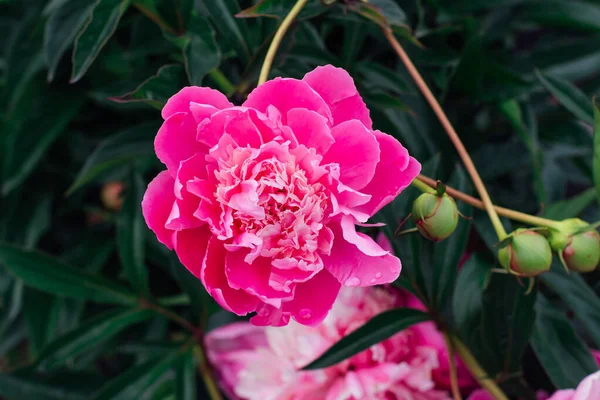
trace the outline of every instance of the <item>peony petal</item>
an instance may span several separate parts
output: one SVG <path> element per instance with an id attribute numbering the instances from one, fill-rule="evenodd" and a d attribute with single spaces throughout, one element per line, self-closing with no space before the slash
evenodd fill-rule
<path id="1" fill-rule="evenodd" d="M 174 248 L 181 262 L 195 277 L 200 279 L 203 261 L 205 257 L 208 243 L 212 235 L 206 224 L 198 228 L 182 230 L 177 232 Z"/>
<path id="2" fill-rule="evenodd" d="M 178 170 L 181 162 L 200 152 L 205 152 L 208 150 L 206 146 L 196 140 L 197 130 L 194 119 L 188 113 L 175 113 L 168 118 L 162 125 L 158 132 L 154 142 L 155 149 L 157 156 L 167 167 L 172 176 L 176 176 Z"/>
<path id="3" fill-rule="evenodd" d="M 233 104 L 228 101 L 225 95 L 216 90 L 204 87 L 189 86 L 183 88 L 169 99 L 163 108 L 161 114 L 165 120 L 176 113 L 183 112 L 189 112 L 191 102 L 212 106 L 218 109 L 233 107 Z"/>
<path id="4" fill-rule="evenodd" d="M 340 225 L 335 223 L 329 225 L 333 232 L 335 237 L 330 256 L 321 254 L 325 268 L 343 284 L 347 286 L 369 286 L 387 283 L 391 282 L 398 278 L 401 268 L 400 260 L 382 249 L 369 237 L 361 233 L 344 231 Z M 377 254 L 383 255 L 369 255 L 365 253 Z M 356 243 L 351 243 L 346 236 L 351 240 Z"/>
<path id="5" fill-rule="evenodd" d="M 340 124 L 332 128 L 331 132 L 335 142 L 324 156 L 323 163 L 335 163 L 339 164 L 340 170 L 340 181 L 354 189 L 359 190 L 366 186 L 373 178 L 378 163 L 380 159 L 380 152 L 379 145 L 374 135 L 359 120 L 351 120 Z"/>
<path id="6" fill-rule="evenodd" d="M 182 199 L 182 191 L 184 194 L 187 190 L 187 183 L 196 179 L 196 178 L 207 179 L 208 176 L 206 167 L 207 165 L 204 154 L 198 153 L 186 160 L 182 161 L 176 175 L 176 179 L 174 188 L 175 190 L 175 194 L 178 199 Z"/>
<path id="7" fill-rule="evenodd" d="M 144 196 L 141 204 L 144 218 L 148 226 L 156 235 L 158 240 L 170 249 L 173 249 L 173 231 L 165 227 L 175 201 L 174 189 L 173 189 L 175 181 L 168 171 L 161 171 L 149 184 Z"/>
<path id="8" fill-rule="evenodd" d="M 371 256 L 382 256 L 388 254 L 389 252 L 383 249 L 367 235 L 357 232 L 355 222 L 353 218 L 349 216 L 343 216 L 341 219 L 340 226 L 343 233 L 343 237 L 346 241 L 355 245 L 365 254 Z"/>
<path id="9" fill-rule="evenodd" d="M 197 218 L 194 215 L 199 206 L 200 202 L 199 198 L 188 194 L 182 199 L 176 199 L 171 212 L 165 226 L 167 229 L 171 229 L 177 231 L 185 229 L 191 229 L 199 227 L 205 223 L 204 221 Z"/>
<path id="10" fill-rule="evenodd" d="M 293 297 L 293 293 L 273 289 L 269 284 L 269 280 L 271 272 L 271 258 L 261 257 L 256 258 L 252 264 L 248 264 L 245 259 L 248 252 L 243 250 L 239 250 L 234 252 L 227 252 L 225 263 L 225 272 L 230 286 L 235 289 L 240 289 L 258 297 L 263 302 L 278 308 L 281 306 L 282 299 L 288 299 Z"/>
<path id="11" fill-rule="evenodd" d="M 334 276 L 324 269 L 306 282 L 297 284 L 293 300 L 283 303 L 282 310 L 290 313 L 294 319 L 304 325 L 313 326 L 317 326 L 325 319 L 332 307 L 335 301 L 341 286 Z"/>
<path id="12" fill-rule="evenodd" d="M 372 129 L 372 122 L 369 116 L 369 111 L 359 94 L 351 77 L 344 69 L 335 67 L 331 65 L 327 65 L 318 67 L 304 76 L 303 81 L 307 82 L 327 103 L 331 110 L 334 122 L 334 126 L 346 121 L 353 119 L 359 119 L 368 129 Z"/>
<path id="13" fill-rule="evenodd" d="M 373 131 L 378 142 L 381 151 L 380 160 L 376 168 L 375 173 L 371 181 L 361 191 L 372 195 L 371 200 L 364 205 L 357 207 L 357 209 L 372 216 L 383 207 L 393 200 L 397 195 L 405 189 L 420 172 L 421 166 L 419 162 L 408 154 L 408 151 L 393 137 L 379 131 Z"/>
<path id="14" fill-rule="evenodd" d="M 214 236 L 212 236 L 209 241 L 206 251 L 206 255 L 203 261 L 200 279 L 211 296 L 225 309 L 238 315 L 246 315 L 247 313 L 255 311 L 260 302 L 256 297 L 241 290 L 237 290 L 229 286 L 225 273 L 226 255 L 229 253 L 223 248 L 223 243 Z"/>
<path id="15" fill-rule="evenodd" d="M 327 124 L 327 119 L 316 112 L 301 108 L 293 108 L 287 112 L 287 124 L 292 130 L 299 144 L 303 144 L 308 148 L 315 148 L 318 154 L 325 154 L 335 141 L 330 132 L 330 128 Z"/>
<path id="16" fill-rule="evenodd" d="M 289 78 L 276 78 L 262 84 L 252 91 L 249 95 L 243 106 L 256 109 L 264 114 L 270 105 L 274 106 L 281 114 L 282 122 L 286 125 L 287 115 L 288 111 L 294 108 L 303 108 L 314 111 L 325 117 L 328 121 L 332 120 L 330 109 L 324 100 L 305 82 L 300 80 Z"/>
<path id="17" fill-rule="evenodd" d="M 264 303 L 260 303 L 256 310 L 257 314 L 253 316 L 250 320 L 251 324 L 258 326 L 267 326 L 280 327 L 288 325 L 290 317 L 289 314 L 284 314 L 281 310 L 270 305 Z"/>

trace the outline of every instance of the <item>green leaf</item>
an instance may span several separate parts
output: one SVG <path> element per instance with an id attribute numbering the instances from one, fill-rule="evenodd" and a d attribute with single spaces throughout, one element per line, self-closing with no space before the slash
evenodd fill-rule
<path id="1" fill-rule="evenodd" d="M 38 378 L 25 375 L 13 374 L 0 374 L 0 395 L 7 399 L 15 399 L 55 400 L 84 400 L 89 397 L 80 392 L 71 390 L 59 384 L 41 382 Z"/>
<path id="2" fill-rule="evenodd" d="M 553 261 L 551 271 L 540 276 L 541 281 L 551 288 L 567 305 L 575 314 L 584 326 L 597 348 L 600 348 L 600 299 L 589 285 L 584 280 L 579 273 L 571 271 L 567 273 L 562 265 L 556 260 Z"/>
<path id="3" fill-rule="evenodd" d="M 203 309 L 209 315 L 218 310 L 219 307 L 209 294 L 208 294 L 201 281 L 196 277 L 180 262 L 175 254 L 171 253 L 169 256 L 171 271 L 182 290 L 189 296 L 191 309 L 192 313 L 197 317 L 201 317 Z"/>
<path id="4" fill-rule="evenodd" d="M 60 311 L 59 304 L 56 298 L 34 289 L 26 288 L 24 293 L 23 306 L 23 313 L 28 330 L 28 337 L 30 341 L 30 350 L 35 357 L 43 347 L 55 337 Z"/>
<path id="5" fill-rule="evenodd" d="M 429 320 L 428 315 L 419 310 L 408 308 L 400 308 L 383 312 L 369 320 L 366 324 L 362 326 L 343 338 L 331 347 L 322 355 L 319 358 L 303 368 L 305 370 L 311 370 L 325 368 L 336 364 L 348 358 L 365 350 L 374 345 L 415 324 Z"/>
<path id="6" fill-rule="evenodd" d="M 554 385 L 561 389 L 574 388 L 588 375 L 597 371 L 598 367 L 588 347 L 576 333 L 568 319 L 551 304 L 545 297 L 540 294 L 536 306 L 537 315 L 534 326 L 531 342 L 532 347 L 545 371 Z"/>
<path id="7" fill-rule="evenodd" d="M 93 7 L 91 14 L 86 24 L 77 37 L 75 41 L 75 47 L 73 53 L 73 68 L 70 83 L 76 82 L 82 78 L 104 46 L 115 32 L 117 28 L 118 23 L 130 4 L 130 0 L 97 0 Z"/>
<path id="8" fill-rule="evenodd" d="M 220 40 L 226 43 L 230 48 L 234 49 L 244 65 L 249 63 L 251 56 L 251 52 L 247 40 L 249 36 L 248 29 L 244 20 L 233 18 L 240 11 L 238 2 L 234 0 L 214 0 L 203 2 L 203 3 L 213 21 L 216 28 L 220 35 Z"/>
<path id="9" fill-rule="evenodd" d="M 598 203 L 600 206 L 600 110 L 597 105 L 595 99 L 593 100 L 594 118 L 594 126 L 593 159 L 592 163 L 593 169 L 593 179 Z"/>
<path id="10" fill-rule="evenodd" d="M 285 18 L 295 3 L 285 0 L 261 0 L 256 4 L 234 15 L 238 18 L 272 17 L 274 18 L 281 19 Z M 327 11 L 327 9 L 320 0 L 308 0 L 306 4 L 297 17 L 298 20 L 313 18 Z"/>
<path id="11" fill-rule="evenodd" d="M 102 141 L 94 151 L 88 158 L 72 184 L 67 191 L 66 196 L 71 194 L 103 173 L 113 168 L 127 164 L 144 157 L 148 157 L 154 159 L 154 148 L 153 144 L 154 138 L 159 127 L 156 122 L 138 125 L 118 132 Z"/>
<path id="12" fill-rule="evenodd" d="M 117 309 L 109 311 L 97 316 L 90 320 L 84 322 L 75 329 L 60 337 L 45 347 L 38 358 L 37 363 L 41 368 L 46 370 L 55 368 L 66 363 L 75 356 L 88 351 L 111 339 L 130 326 L 148 319 L 152 316 L 152 312 L 148 310 L 142 310 L 137 309 Z"/>
<path id="13" fill-rule="evenodd" d="M 189 351 L 184 354 L 176 369 L 176 400 L 196 400 L 197 394 L 196 381 L 197 383 L 195 361 L 193 351 Z"/>
<path id="14" fill-rule="evenodd" d="M 120 103 L 142 102 L 160 110 L 165 105 L 167 100 L 181 89 L 186 84 L 184 68 L 181 65 L 173 64 L 161 66 L 156 74 L 143 82 L 134 90 L 128 93 L 119 96 L 109 97 L 110 100 Z"/>
<path id="15" fill-rule="evenodd" d="M 571 198 L 555 202 L 550 204 L 544 208 L 542 215 L 545 218 L 556 220 L 561 220 L 578 216 L 593 202 L 596 197 L 596 193 L 593 187 Z"/>
<path id="16" fill-rule="evenodd" d="M 543 74 L 543 73 L 536 69 L 536 75 L 545 88 L 569 111 L 578 118 L 590 124 L 592 124 L 594 120 L 592 107 L 588 98 L 579 88 L 567 81 L 562 79 Z"/>
<path id="17" fill-rule="evenodd" d="M 77 34 L 85 22 L 89 18 L 91 7 L 94 5 L 88 0 L 74 0 L 65 2 L 58 7 L 53 9 L 44 28 L 44 51 L 47 67 L 48 65 L 48 81 L 52 81 L 62 56 L 65 52 L 72 44 Z"/>
<path id="18" fill-rule="evenodd" d="M 124 273 L 127 278 L 137 292 L 145 297 L 149 297 L 148 280 L 148 275 L 145 263 L 145 237 L 147 230 L 145 222 L 142 213 L 141 203 L 146 188 L 146 184 L 138 173 L 132 172 L 129 182 L 129 187 L 127 196 L 117 218 L 117 241 L 120 259 L 123 267 Z"/>
<path id="19" fill-rule="evenodd" d="M 191 346 L 187 345 L 169 353 L 165 356 L 159 359 L 154 359 L 135 366 L 130 368 L 112 380 L 106 383 L 101 389 L 93 398 L 95 400 L 128 400 L 141 398 L 142 394 L 165 373 L 183 357 L 186 353 L 191 351 Z"/>
<path id="20" fill-rule="evenodd" d="M 0 244 L 0 260 L 9 270 L 20 278 L 29 286 L 48 293 L 68 297 L 84 299 L 100 303 L 133 304 L 137 301 L 136 296 L 124 287 L 103 278 L 69 266 L 57 259 L 39 252 L 30 251 L 6 244 Z"/>
<path id="21" fill-rule="evenodd" d="M 384 28 L 398 28 L 402 30 L 409 30 L 409 28 L 406 15 L 394 0 L 372 0 L 367 3 L 359 2 L 351 4 L 350 7 L 353 11 L 374 22 Z"/>
<path id="22" fill-rule="evenodd" d="M 588 31 L 600 31 L 600 7 L 589 2 L 574 0 L 565 1 L 561 0 L 546 0 L 542 1 L 530 1 L 521 9 L 521 17 L 525 19 L 534 21 L 546 26 L 551 26 L 573 28 Z"/>
<path id="23" fill-rule="evenodd" d="M 187 30 L 187 34 L 188 42 L 183 49 L 183 53 L 186 71 L 190 84 L 195 85 L 201 85 L 204 77 L 209 71 L 219 66 L 220 62 L 220 51 L 216 44 L 215 33 L 207 18 L 205 18 L 193 12 Z"/>
<path id="24" fill-rule="evenodd" d="M 415 91 L 410 84 L 404 78 L 401 74 L 377 63 L 366 61 L 357 62 L 357 70 L 363 77 L 363 84 L 367 85 L 370 87 L 377 87 L 381 89 L 389 90 L 397 94 L 413 93 Z"/>

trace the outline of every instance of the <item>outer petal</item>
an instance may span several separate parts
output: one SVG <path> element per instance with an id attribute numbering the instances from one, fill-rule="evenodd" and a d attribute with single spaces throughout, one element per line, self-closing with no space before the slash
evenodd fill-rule
<path id="1" fill-rule="evenodd" d="M 213 106 L 218 109 L 233 107 L 233 104 L 228 101 L 225 95 L 216 90 L 204 87 L 189 86 L 183 88 L 169 99 L 163 108 L 161 114 L 165 120 L 175 113 L 182 112 L 189 112 L 190 108 L 190 102 Z"/>
<path id="2" fill-rule="evenodd" d="M 348 229 L 344 230 L 342 226 L 334 223 L 328 226 L 332 229 L 335 238 L 330 256 L 321 255 L 325 268 L 343 284 L 347 286 L 371 286 L 391 282 L 398 278 L 401 268 L 400 260 L 382 249 L 368 236 Z"/>
<path id="3" fill-rule="evenodd" d="M 379 131 L 374 131 L 375 138 L 377 139 L 381 151 L 380 160 L 376 168 L 375 173 L 371 181 L 360 191 L 372 195 L 371 200 L 364 205 L 357 207 L 357 209 L 370 215 L 374 214 L 391 201 L 412 182 L 413 179 L 420 173 L 421 167 L 420 163 L 415 159 L 409 155 L 407 150 L 393 137 Z"/>
<path id="4" fill-rule="evenodd" d="M 239 315 L 245 315 L 250 312 L 255 311 L 259 303 L 257 298 L 241 290 L 237 290 L 230 287 L 225 274 L 225 259 L 228 252 L 223 248 L 223 243 L 214 236 L 212 236 L 208 243 L 205 257 L 203 261 L 200 278 L 210 295 L 225 309 Z"/>
<path id="5" fill-rule="evenodd" d="M 174 189 L 173 189 L 175 181 L 168 171 L 162 171 L 150 182 L 146 191 L 141 204 L 144 218 L 148 226 L 156 235 L 158 240 L 170 249 L 173 249 L 173 231 L 165 227 L 175 201 Z"/>
<path id="6" fill-rule="evenodd" d="M 177 232 L 175 244 L 174 248 L 181 262 L 195 277 L 200 279 L 203 261 L 206 255 L 206 250 L 210 239 L 212 235 L 207 224 L 195 229 L 188 229 Z"/>
<path id="7" fill-rule="evenodd" d="M 157 156 L 167 167 L 171 175 L 175 176 L 180 166 L 180 162 L 189 158 L 199 152 L 206 152 L 207 146 L 201 143 L 196 140 L 196 133 L 197 129 L 196 124 L 192 116 L 186 113 L 175 113 L 170 116 L 162 125 L 158 132 L 154 142 L 155 149 Z"/>
<path id="8" fill-rule="evenodd" d="M 565 390 L 560 390 L 554 393 L 548 400 L 574 400 L 575 390 L 571 389 L 567 389 Z"/>
<path id="9" fill-rule="evenodd" d="M 287 112 L 293 108 L 303 108 L 314 111 L 325 117 L 329 122 L 332 119 L 330 109 L 324 100 L 305 82 L 300 80 L 288 78 L 276 78 L 262 84 L 252 91 L 242 106 L 253 108 L 265 113 L 270 105 L 278 109 L 281 114 L 282 122 L 286 125 Z"/>
<path id="10" fill-rule="evenodd" d="M 340 181 L 354 189 L 359 190 L 366 186 L 373 178 L 378 163 L 380 159 L 380 152 L 379 145 L 374 135 L 359 120 L 350 120 L 342 123 L 332 128 L 331 132 L 335 142 L 324 156 L 323 163 L 337 163 L 340 167 Z"/>
<path id="11" fill-rule="evenodd" d="M 327 65 L 318 67 L 314 70 L 306 74 L 303 80 L 309 84 L 327 103 L 331 109 L 335 125 L 351 119 L 359 119 L 367 128 L 372 129 L 372 122 L 369 116 L 369 111 L 359 94 L 350 75 L 344 69 L 335 67 L 331 65 Z"/>
<path id="12" fill-rule="evenodd" d="M 289 312 L 295 320 L 304 325 L 313 326 L 319 325 L 325 318 L 331 309 L 336 299 L 341 286 L 334 276 L 326 270 L 323 270 L 306 282 L 297 285 L 295 291 L 294 300 L 283 303 L 282 309 L 286 312 Z"/>
<path id="13" fill-rule="evenodd" d="M 301 108 L 295 108 L 288 111 L 287 116 L 287 124 L 292 130 L 299 143 L 304 145 L 308 148 L 312 148 L 316 149 L 318 154 L 325 154 L 335 141 L 330 132 L 330 128 L 327 124 L 327 119 L 316 112 Z"/>
<path id="14" fill-rule="evenodd" d="M 578 386 L 572 400 L 596 400 L 600 395 L 600 371 L 597 372 L 586 377 Z"/>

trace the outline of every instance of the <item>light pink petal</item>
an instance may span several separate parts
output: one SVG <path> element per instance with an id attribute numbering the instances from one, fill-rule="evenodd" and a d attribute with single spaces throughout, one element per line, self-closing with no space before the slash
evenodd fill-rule
<path id="1" fill-rule="evenodd" d="M 154 142 L 155 149 L 157 156 L 167 167 L 172 176 L 175 176 L 180 166 L 180 162 L 187 159 L 200 152 L 206 152 L 207 147 L 196 140 L 196 125 L 194 120 L 189 113 L 175 113 L 170 116 L 162 125 L 158 132 Z"/>
<path id="2" fill-rule="evenodd" d="M 191 113 L 197 123 L 201 123 L 206 119 L 210 117 L 218 111 L 216 107 L 209 105 L 196 103 L 192 102 L 189 107 Z"/>
<path id="3" fill-rule="evenodd" d="M 574 400 L 575 392 L 575 390 L 571 389 L 568 389 L 564 390 L 560 390 L 554 393 L 548 400 Z M 588 400 L 590 399 L 585 399 Z"/>
<path id="4" fill-rule="evenodd" d="M 264 328 L 257 327 L 247 322 L 236 322 L 216 328 L 205 335 L 205 341 L 207 350 L 214 354 L 225 354 L 242 350 L 252 350 L 258 347 L 265 347 L 267 344 L 267 339 Z"/>
<path id="5" fill-rule="evenodd" d="M 245 259 L 248 252 L 243 250 L 239 250 L 234 252 L 228 251 L 226 257 L 225 266 L 226 275 L 230 286 L 235 289 L 240 289 L 258 297 L 262 301 L 276 307 L 280 307 L 282 299 L 291 298 L 293 294 L 283 291 L 273 289 L 269 284 L 269 280 L 271 272 L 271 259 L 264 257 L 257 257 L 252 264 L 248 264 Z"/>
<path id="6" fill-rule="evenodd" d="M 337 68 L 331 65 L 317 67 L 316 69 L 306 74 L 303 80 L 306 82 L 326 101 L 330 108 L 334 119 L 334 125 L 353 119 L 359 119 L 367 128 L 372 129 L 372 122 L 369 116 L 369 111 L 358 93 L 353 80 L 349 74 L 342 68 Z"/>
<path id="7" fill-rule="evenodd" d="M 161 171 L 149 184 L 144 196 L 141 204 L 144 218 L 148 226 L 156 235 L 158 240 L 170 249 L 173 249 L 173 231 L 164 227 L 170 214 L 175 200 L 174 189 L 173 189 L 175 181 L 168 171 Z"/>
<path id="8" fill-rule="evenodd" d="M 299 144 L 303 144 L 308 148 L 312 148 L 316 149 L 318 154 L 325 154 L 335 141 L 330 132 L 330 128 L 327 124 L 327 119 L 316 112 L 301 108 L 293 108 L 287 112 L 287 124 L 292 130 Z"/>
<path id="9" fill-rule="evenodd" d="M 359 120 L 351 120 L 342 123 L 332 128 L 331 132 L 335 142 L 324 156 L 323 163 L 337 163 L 340 167 L 340 181 L 346 185 L 356 190 L 359 190 L 366 186 L 373 178 L 378 163 L 380 159 L 380 152 L 379 145 L 373 133 L 366 128 Z"/>
<path id="10" fill-rule="evenodd" d="M 276 78 L 262 84 L 252 91 L 242 106 L 253 108 L 263 113 L 266 112 L 269 106 L 274 106 L 281 113 L 282 121 L 286 125 L 287 112 L 293 108 L 303 108 L 314 111 L 325 117 L 329 122 L 331 119 L 331 113 L 329 108 L 325 101 L 305 82 L 300 80 L 289 78 Z"/>
<path id="11" fill-rule="evenodd" d="M 376 168 L 375 173 L 371 181 L 361 191 L 372 195 L 371 201 L 356 208 L 372 216 L 383 207 L 393 200 L 397 195 L 405 189 L 420 172 L 421 166 L 419 162 L 408 154 L 408 152 L 395 138 L 379 131 L 374 131 L 374 135 L 379 143 L 379 147 L 381 151 L 380 160 Z"/>
<path id="12" fill-rule="evenodd" d="M 295 320 L 304 325 L 313 326 L 319 325 L 325 318 L 331 309 L 339 291 L 341 286 L 339 282 L 327 270 L 323 270 L 306 282 L 297 284 L 293 300 L 283 303 L 282 309 L 286 312 L 289 312 Z"/>
<path id="13" fill-rule="evenodd" d="M 382 249 L 368 236 L 361 233 L 344 231 L 339 224 L 329 224 L 335 237 L 330 256 L 321 255 L 325 268 L 343 284 L 347 286 L 370 286 L 392 282 L 398 278 L 401 268 L 400 260 Z"/>
<path id="14" fill-rule="evenodd" d="M 165 120 L 175 113 L 189 111 L 191 102 L 212 106 L 218 109 L 228 108 L 234 105 L 227 100 L 226 96 L 218 91 L 204 87 L 189 86 L 183 88 L 169 99 L 163 108 L 161 114 Z"/>
<path id="15" fill-rule="evenodd" d="M 202 264 L 201 276 L 200 277 L 209 294 L 225 309 L 239 315 L 246 315 L 247 313 L 255 311 L 259 303 L 257 298 L 241 290 L 236 290 L 229 285 L 225 272 L 226 255 L 228 252 L 223 248 L 223 243 L 214 236 L 212 236 L 208 244 L 206 254 Z"/>
<path id="16" fill-rule="evenodd" d="M 596 400 L 600 395 L 600 371 L 599 371 L 586 377 L 577 387 L 574 395 L 572 400 Z"/>
<path id="17" fill-rule="evenodd" d="M 174 248 L 181 262 L 195 277 L 200 278 L 203 261 L 205 257 L 208 243 L 212 235 L 207 225 L 205 225 L 195 229 L 188 229 L 177 232 Z"/>

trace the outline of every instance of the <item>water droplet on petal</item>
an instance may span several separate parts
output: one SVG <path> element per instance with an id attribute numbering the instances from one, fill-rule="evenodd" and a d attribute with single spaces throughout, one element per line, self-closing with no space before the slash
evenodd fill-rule
<path id="1" fill-rule="evenodd" d="M 381 272 L 377 272 L 375 276 L 376 279 L 378 279 L 382 278 L 383 274 Z"/>
<path id="2" fill-rule="evenodd" d="M 312 317 L 312 313 L 311 310 L 307 309 L 301 309 L 299 312 L 299 317 L 305 319 L 309 319 Z"/>
<path id="3" fill-rule="evenodd" d="M 374 278 L 373 277 L 370 281 L 371 284 L 374 284 L 377 280 Z"/>
<path id="4" fill-rule="evenodd" d="M 352 287 L 356 287 L 360 285 L 361 283 L 360 279 L 359 279 L 356 277 L 351 277 L 347 279 L 344 284 L 347 286 Z"/>

